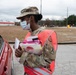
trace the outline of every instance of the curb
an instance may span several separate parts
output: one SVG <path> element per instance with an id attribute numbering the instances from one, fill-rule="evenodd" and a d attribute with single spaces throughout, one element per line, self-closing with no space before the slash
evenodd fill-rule
<path id="1" fill-rule="evenodd" d="M 67 42 L 63 43 L 57 43 L 60 45 L 72 44 L 76 44 L 76 42 Z M 16 42 L 7 42 L 10 44 L 14 44 Z"/>

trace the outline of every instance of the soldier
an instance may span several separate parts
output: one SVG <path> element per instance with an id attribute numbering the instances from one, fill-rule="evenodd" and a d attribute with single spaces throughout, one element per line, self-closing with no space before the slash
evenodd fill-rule
<path id="1" fill-rule="evenodd" d="M 25 29 L 29 31 L 27 35 L 26 35 L 24 40 L 28 39 L 26 38 L 28 37 L 37 35 L 35 36 L 38 36 L 39 41 L 40 40 L 42 48 L 42 51 L 40 55 L 38 54 L 30 53 L 26 51 L 25 53 L 19 46 L 19 48 L 15 50 L 15 53 L 16 57 L 22 57 L 23 54 L 26 55 L 25 60 L 23 64 L 24 66 L 24 70 L 25 74 L 32 75 L 49 75 L 53 73 L 54 69 L 54 63 L 52 64 L 53 60 L 55 63 L 56 54 L 57 44 L 57 40 L 56 33 L 52 30 L 48 30 L 44 27 L 40 27 L 37 23 L 38 23 L 38 21 L 42 19 L 42 13 L 41 15 L 38 11 L 38 8 L 36 7 L 28 7 L 30 8 L 26 8 L 22 10 L 21 11 L 21 15 L 16 18 L 20 20 L 20 24 L 23 29 L 25 30 Z M 47 69 L 48 71 L 49 72 L 44 72 L 45 70 L 43 69 Z M 53 66 L 51 69 L 51 63 Z"/>

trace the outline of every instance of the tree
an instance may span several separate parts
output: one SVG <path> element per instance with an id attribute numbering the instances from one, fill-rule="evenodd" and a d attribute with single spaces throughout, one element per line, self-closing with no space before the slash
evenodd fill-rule
<path id="1" fill-rule="evenodd" d="M 20 26 L 20 22 L 15 22 L 16 27 L 17 26 Z"/>
<path id="2" fill-rule="evenodd" d="M 51 22 L 51 21 L 48 17 L 45 21 L 45 25 L 50 26 Z"/>
<path id="3" fill-rule="evenodd" d="M 71 15 L 65 20 L 68 20 L 68 25 L 69 23 L 72 27 L 72 25 L 76 25 L 76 16 L 75 15 Z"/>

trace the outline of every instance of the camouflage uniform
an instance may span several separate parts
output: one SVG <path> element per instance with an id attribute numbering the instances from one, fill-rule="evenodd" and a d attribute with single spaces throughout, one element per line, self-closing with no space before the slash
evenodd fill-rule
<path id="1" fill-rule="evenodd" d="M 44 67 L 48 68 L 50 63 L 51 63 L 52 60 L 55 60 L 56 54 L 56 53 L 51 43 L 51 41 L 50 37 L 49 37 L 45 44 L 43 48 L 43 51 L 41 55 L 40 55 L 29 53 L 24 52 L 26 53 L 25 63 L 24 61 L 24 66 L 37 67 Z M 42 31 L 46 29 L 43 27 L 42 27 L 38 29 L 31 33 L 33 34 L 30 35 L 34 35 L 32 36 L 36 35 Z"/>

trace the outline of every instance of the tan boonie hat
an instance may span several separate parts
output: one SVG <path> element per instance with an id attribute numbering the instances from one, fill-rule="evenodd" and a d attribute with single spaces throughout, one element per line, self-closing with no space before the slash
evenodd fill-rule
<path id="1" fill-rule="evenodd" d="M 20 16 L 17 17 L 17 19 L 20 19 L 26 16 L 27 15 L 36 15 L 39 21 L 40 19 L 41 21 L 42 16 L 43 15 L 39 14 L 38 9 L 37 7 L 31 7 L 23 9 L 22 8 Z"/>

